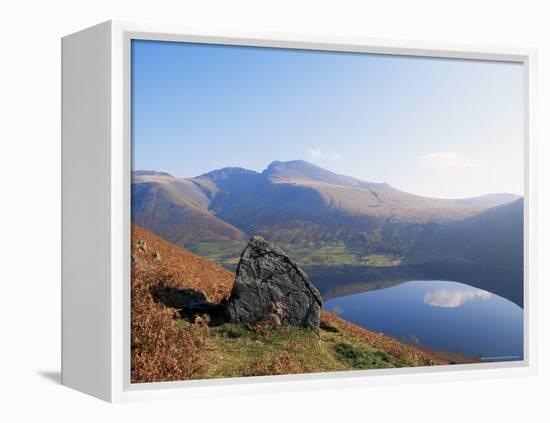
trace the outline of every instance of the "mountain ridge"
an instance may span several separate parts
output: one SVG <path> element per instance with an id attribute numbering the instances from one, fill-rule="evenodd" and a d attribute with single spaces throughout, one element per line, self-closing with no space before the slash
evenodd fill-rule
<path id="1" fill-rule="evenodd" d="M 136 171 L 132 179 L 132 217 L 134 222 L 155 232 L 172 242 L 182 245 L 221 241 L 228 242 L 242 242 L 248 235 L 257 234 L 277 242 L 294 243 L 342 242 L 366 252 L 382 252 L 392 254 L 406 254 L 412 247 L 428 222 L 444 223 L 469 218 L 484 210 L 517 198 L 512 194 L 493 194 L 462 199 L 444 199 L 425 197 L 398 190 L 386 183 L 374 183 L 335 173 L 302 160 L 284 161 L 273 161 L 261 172 L 238 167 L 227 167 L 214 170 L 192 178 L 177 178 L 163 172 L 149 171 Z"/>
<path id="2" fill-rule="evenodd" d="M 152 170 L 138 170 L 132 171 L 132 176 L 165 176 L 183 180 L 195 181 L 201 179 L 210 179 L 216 181 L 224 180 L 235 174 L 261 176 L 259 175 L 270 176 L 276 174 L 278 169 L 282 166 L 291 168 L 297 165 L 321 171 L 343 180 L 354 181 L 356 186 L 373 187 L 403 192 L 418 197 L 444 201 L 458 205 L 464 205 L 481 204 L 487 206 L 495 206 L 507 203 L 523 197 L 521 195 L 504 192 L 493 192 L 475 196 L 455 198 L 435 197 L 431 197 L 402 191 L 385 182 L 372 182 L 336 173 L 303 160 L 298 160 L 282 161 L 276 160 L 271 162 L 261 171 L 257 171 L 237 166 L 229 166 L 215 169 L 193 177 L 177 177 L 167 172 Z"/>

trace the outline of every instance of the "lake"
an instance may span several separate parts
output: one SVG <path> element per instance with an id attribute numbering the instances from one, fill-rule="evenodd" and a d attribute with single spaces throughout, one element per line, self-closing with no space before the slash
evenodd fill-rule
<path id="1" fill-rule="evenodd" d="M 345 319 L 375 332 L 380 332 L 401 339 L 437 349 L 492 361 L 523 360 L 523 309 L 511 301 L 493 293 L 466 284 L 448 281 L 415 280 L 405 282 L 399 281 L 371 287 L 360 292 L 349 291 L 349 295 L 336 296 L 347 291 L 330 291 L 330 295 L 325 296 L 324 308 L 337 314 Z"/>

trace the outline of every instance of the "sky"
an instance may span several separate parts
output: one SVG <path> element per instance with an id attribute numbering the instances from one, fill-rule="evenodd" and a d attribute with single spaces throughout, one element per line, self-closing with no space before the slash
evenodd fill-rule
<path id="1" fill-rule="evenodd" d="M 523 194 L 524 68 L 517 63 L 444 59 L 368 54 L 197 44 L 176 42 L 133 40 L 132 45 L 132 141 L 133 169 L 164 171 L 179 177 L 193 177 L 221 167 L 238 166 L 262 172 L 271 161 L 304 160 L 332 171 L 372 182 L 385 182 L 400 190 L 431 197 L 458 198 L 500 192 Z"/>

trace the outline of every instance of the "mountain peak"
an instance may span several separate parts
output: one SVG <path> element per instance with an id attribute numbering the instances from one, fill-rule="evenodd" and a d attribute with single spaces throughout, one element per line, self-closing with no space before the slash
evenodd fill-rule
<path id="1" fill-rule="evenodd" d="M 268 165 L 267 169 L 281 167 L 310 167 L 322 169 L 318 166 L 312 164 L 304 160 L 297 160 L 283 161 L 275 160 Z"/>
<path id="2" fill-rule="evenodd" d="M 205 178 L 209 179 L 213 181 L 222 181 L 235 176 L 244 176 L 257 175 L 258 173 L 252 170 L 240 167 L 227 167 L 215 170 L 214 170 L 201 175 L 197 178 Z"/>
<path id="3" fill-rule="evenodd" d="M 386 183 L 375 183 L 364 181 L 351 177 L 335 173 L 303 160 L 293 160 L 291 161 L 274 161 L 261 173 L 273 180 L 285 181 L 289 182 L 298 180 L 302 181 L 306 180 L 350 187 L 357 187 L 371 189 L 394 189 Z"/>
<path id="4" fill-rule="evenodd" d="M 290 161 L 274 161 L 270 163 L 263 173 L 270 174 L 281 172 L 288 172 L 299 173 L 304 175 L 313 176 L 319 176 L 323 173 L 332 173 L 332 172 L 303 160 L 292 160 Z"/>

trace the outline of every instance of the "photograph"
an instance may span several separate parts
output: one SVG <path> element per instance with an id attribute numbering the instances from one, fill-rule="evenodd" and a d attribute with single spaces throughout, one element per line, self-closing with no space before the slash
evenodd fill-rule
<path id="1" fill-rule="evenodd" d="M 464 1 L 266 0 L 54 1 L 22 0 L 1 2 L 4 64 L 1 68 L 3 205 L 2 212 L 2 396 L 0 423 L 166 423 L 184 418 L 184 423 L 414 423 L 550 423 L 550 329 L 550 235 L 550 103 L 550 48 L 549 1 Z"/>
<path id="2" fill-rule="evenodd" d="M 461 59 L 407 55 L 131 39 L 130 64 L 131 132 L 131 223 L 130 376 L 132 384 L 189 380 L 354 371 L 452 365 L 524 361 L 524 237 L 526 69 L 522 62 Z"/>

